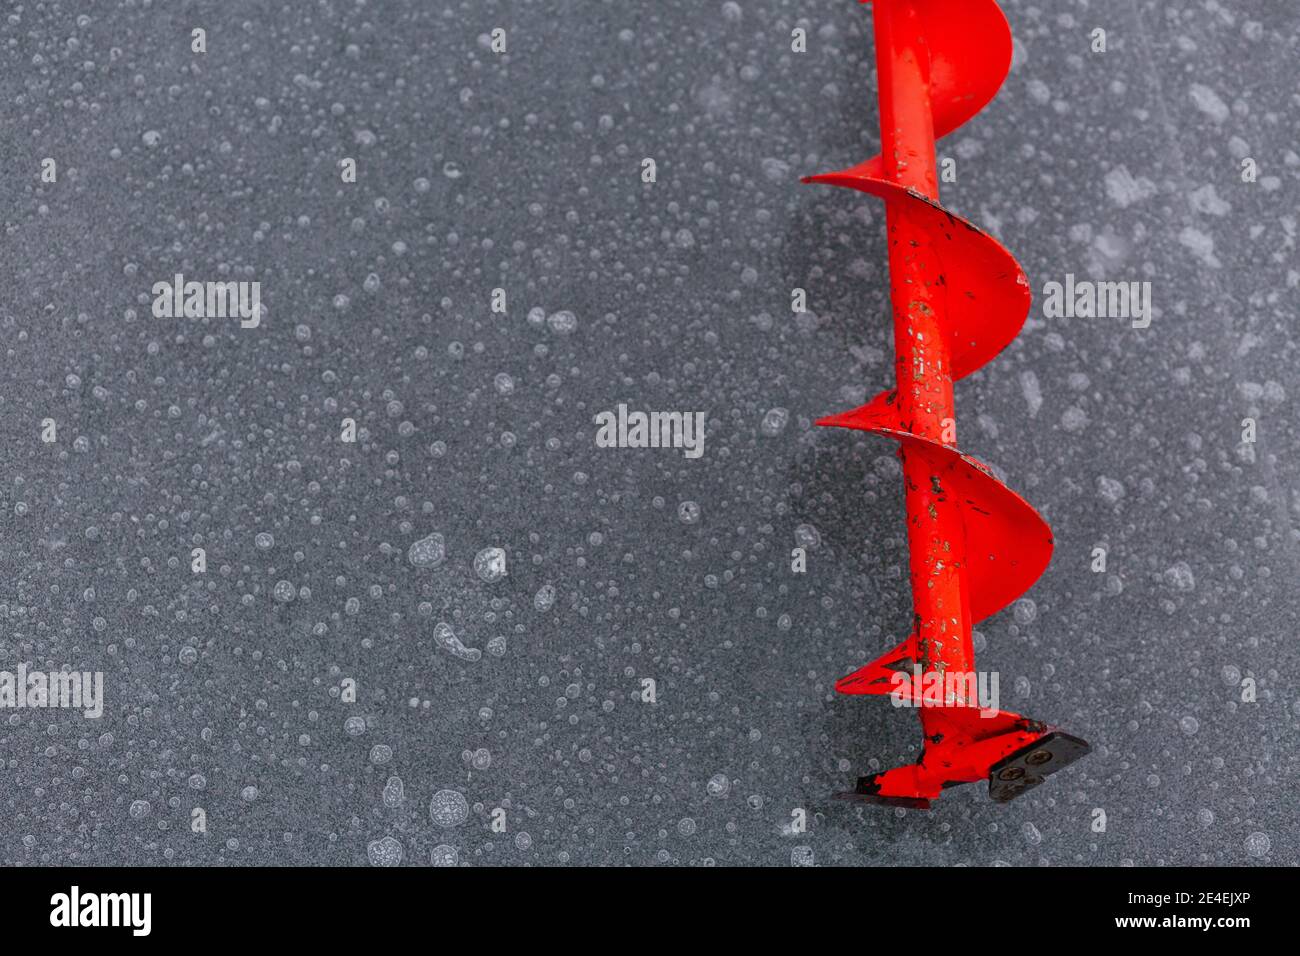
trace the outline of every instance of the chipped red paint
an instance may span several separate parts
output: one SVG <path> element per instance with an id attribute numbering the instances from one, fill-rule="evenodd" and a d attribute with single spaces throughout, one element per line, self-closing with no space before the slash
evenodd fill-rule
<path id="1" fill-rule="evenodd" d="M 1025 593 L 1047 567 L 1053 547 L 1050 529 L 1038 513 L 979 462 L 956 449 L 953 383 L 991 361 L 1019 332 L 1030 308 L 1030 287 L 1017 261 L 994 238 L 939 205 L 934 141 L 961 126 L 991 101 L 1010 69 L 1012 50 L 1010 28 L 995 0 L 875 0 L 874 13 L 883 154 L 849 169 L 803 180 L 857 189 L 885 200 L 897 386 L 858 409 L 821 420 L 818 424 L 873 432 L 899 441 L 904 480 L 915 629 L 895 648 L 836 684 L 842 693 L 912 695 L 891 680 L 896 670 L 919 664 L 923 674 L 975 674 L 972 627 Z M 1044 775 L 1087 751 L 1084 743 L 1005 710 L 982 714 L 977 702 L 958 695 L 937 705 L 917 701 L 925 742 L 919 762 L 861 780 L 856 798 L 922 808 L 946 786 L 989 778 L 995 764 L 1028 755 L 1030 765 L 1051 765 Z M 1038 782 L 1016 783 L 1023 770 L 1004 767 L 999 770 L 1015 795 Z M 1071 757 L 1050 750 L 1052 736 L 1066 737 L 1083 750 Z"/>

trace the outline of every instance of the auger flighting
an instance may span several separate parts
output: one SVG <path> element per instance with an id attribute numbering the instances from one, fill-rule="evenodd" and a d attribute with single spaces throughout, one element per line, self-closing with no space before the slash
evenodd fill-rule
<path id="1" fill-rule="evenodd" d="M 1020 265 L 996 240 L 938 205 L 935 141 L 965 123 L 993 98 L 1009 71 L 1012 51 L 1010 28 L 995 0 L 874 0 L 882 154 L 849 169 L 803 180 L 849 187 L 885 200 L 897 386 L 856 410 L 822 419 L 818 424 L 870 431 L 897 440 L 904 476 L 914 629 L 898 646 L 836 684 L 846 694 L 891 694 L 918 707 L 925 742 L 918 762 L 859 779 L 857 790 L 841 797 L 926 809 L 945 787 L 987 778 L 994 800 L 1009 801 L 1089 751 L 1084 741 L 1012 712 L 979 707 L 971 628 L 1024 594 L 1047 567 L 1053 546 L 1049 527 L 1034 509 L 976 460 L 957 451 L 952 383 L 988 363 L 1019 333 L 1029 310 L 1030 290 Z M 896 673 L 916 669 L 946 689 L 938 695 L 923 694 L 919 683 L 895 680 Z"/>

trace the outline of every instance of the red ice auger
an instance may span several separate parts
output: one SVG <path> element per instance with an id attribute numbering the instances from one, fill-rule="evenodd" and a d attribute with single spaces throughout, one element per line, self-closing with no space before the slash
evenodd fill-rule
<path id="1" fill-rule="evenodd" d="M 845 694 L 887 694 L 918 708 L 925 742 L 918 762 L 859 779 L 856 791 L 841 797 L 923 809 L 947 787 L 987 778 L 993 800 L 1007 802 L 1089 751 L 1085 741 L 1015 713 L 979 707 L 971 627 L 1010 604 L 1036 581 L 1050 561 L 1053 539 L 1044 518 L 984 466 L 956 449 L 953 383 L 991 361 L 1019 333 L 1032 296 L 1020 264 L 994 239 L 937 203 L 935 140 L 963 125 L 991 100 L 1008 74 L 1012 53 L 1010 28 L 995 0 L 875 0 L 873 16 L 877 56 L 882 154 L 849 169 L 803 180 L 857 189 L 885 200 L 898 386 L 855 410 L 823 419 L 818 424 L 873 432 L 897 440 L 904 478 L 914 619 L 913 631 L 894 649 L 836 683 Z"/>

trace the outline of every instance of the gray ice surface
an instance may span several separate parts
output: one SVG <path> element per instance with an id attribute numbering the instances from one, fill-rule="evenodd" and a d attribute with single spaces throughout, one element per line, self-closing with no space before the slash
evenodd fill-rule
<path id="1" fill-rule="evenodd" d="M 882 699 L 836 696 L 832 683 L 894 643 L 909 624 L 901 482 L 888 441 L 810 425 L 889 386 L 892 376 L 882 206 L 869 196 L 797 184 L 798 175 L 855 164 L 878 147 L 870 14 L 849 0 L 575 2 L 24 0 L 0 17 L 0 349 L 0 664 L 105 672 L 105 714 L 0 710 L 0 860 L 10 863 L 251 864 L 1297 864 L 1300 697 L 1297 180 L 1299 13 L 1275 0 L 1006 0 L 1018 57 L 1001 95 L 939 149 L 959 165 L 943 201 L 996 234 L 1028 270 L 1037 301 L 1022 337 L 957 390 L 961 441 L 1048 516 L 1058 541 L 1053 565 L 1023 601 L 979 626 L 979 667 L 1000 671 L 1003 704 L 1088 738 L 1093 754 L 1014 804 L 993 805 L 980 784 L 949 790 L 929 814 L 832 802 L 857 776 L 913 759 L 917 720 Z M 1156 316 L 1145 331 L 1119 319 L 1044 319 L 1041 288 L 1066 276 L 1151 281 Z M 705 453 L 596 448 L 593 415 L 623 402 L 643 410 L 707 411 Z M 151 288 L 174 276 L 261 282 L 263 323 L 153 317 Z M 812 545 L 807 574 L 790 572 L 795 541 Z M 791 315 L 792 288 L 808 290 L 810 312 Z M 207 30 L 208 53 L 190 52 L 193 27 Z M 489 311 L 495 287 L 507 290 L 508 314 Z M 807 29 L 808 53 L 790 51 L 793 28 Z M 190 573 L 193 548 L 206 549 L 207 573 Z M 507 54 L 488 48 L 494 27 L 506 29 Z M 342 158 L 357 160 L 357 183 L 341 182 Z M 57 160 L 57 183 L 40 181 L 44 157 Z M 1107 53 L 1090 52 L 1094 28 L 1107 30 Z M 640 182 L 645 157 L 656 159 L 658 182 Z"/>

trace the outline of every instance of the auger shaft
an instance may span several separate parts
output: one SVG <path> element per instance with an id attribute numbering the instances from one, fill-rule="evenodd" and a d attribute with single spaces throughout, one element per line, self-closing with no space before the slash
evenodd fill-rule
<path id="1" fill-rule="evenodd" d="M 953 379 L 944 328 L 946 292 L 942 284 L 943 272 L 926 231 L 917 223 L 910 203 L 889 202 L 886 211 L 899 411 L 905 429 L 921 437 L 955 446 Z M 913 607 L 921 672 L 972 673 L 974 668 L 965 564 L 965 535 L 959 503 L 943 488 L 939 463 L 917 449 L 899 448 L 904 472 Z M 887 178 L 934 201 L 938 198 L 934 131 L 930 101 L 928 53 L 911 0 L 876 0 L 874 12 L 884 172 Z"/>
<path id="2" fill-rule="evenodd" d="M 987 778 L 994 801 L 1013 800 L 1089 751 L 1086 741 L 999 706 L 994 686 L 987 701 L 980 701 L 971 637 L 973 625 L 1002 610 L 1035 583 L 1050 561 L 1053 539 L 1047 521 L 985 466 L 957 449 L 952 383 L 989 363 L 1019 332 L 1030 308 L 1029 282 L 1016 259 L 985 231 L 939 206 L 934 143 L 976 115 L 992 98 L 1007 75 L 1012 56 L 1011 31 L 995 0 L 874 0 L 882 154 L 850 168 L 805 179 L 854 189 L 885 200 L 897 385 L 856 409 L 820 419 L 817 424 L 872 432 L 899 442 L 904 478 L 914 622 L 906 638 L 835 684 L 843 694 L 889 695 L 895 703 L 918 707 L 924 738 L 917 761 L 859 778 L 856 789 L 842 798 L 925 809 L 948 787 Z"/>

